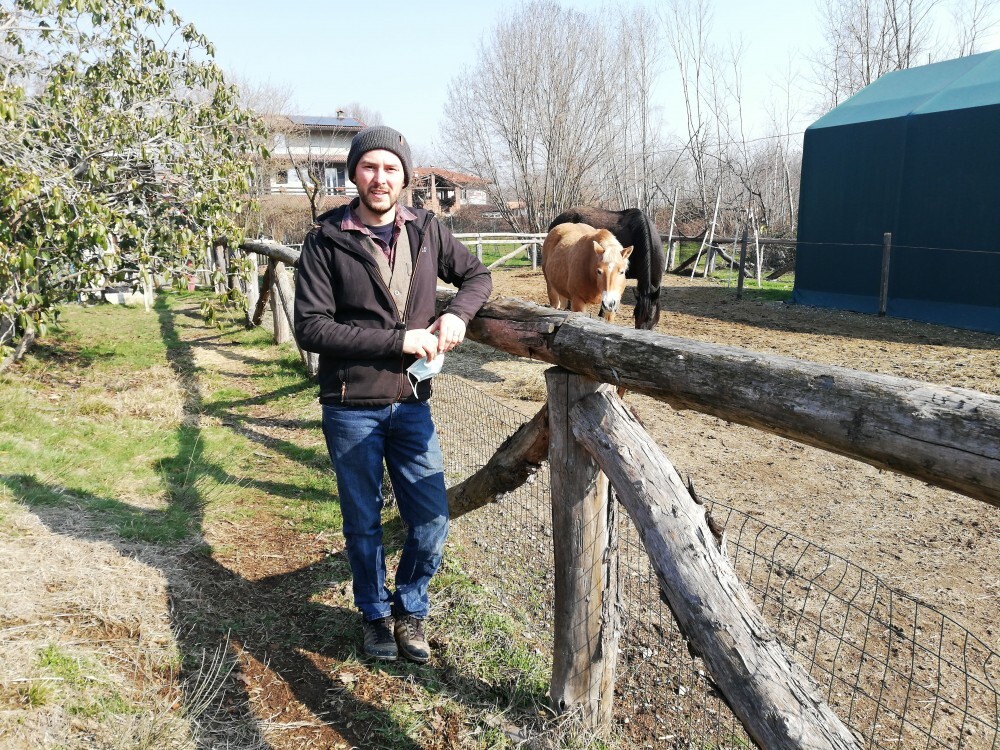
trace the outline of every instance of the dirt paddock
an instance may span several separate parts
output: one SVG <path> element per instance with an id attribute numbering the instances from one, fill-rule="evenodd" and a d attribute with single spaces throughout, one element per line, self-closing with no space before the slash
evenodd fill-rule
<path id="1" fill-rule="evenodd" d="M 936 608 L 965 627 L 995 651 L 999 648 L 995 621 L 1000 592 L 1000 510 L 985 503 L 782 438 L 691 411 L 678 412 L 655 400 L 633 394 L 626 397 L 682 476 L 691 476 L 701 497 L 727 504 L 764 522 L 800 536 L 876 574 L 890 586 Z M 736 298 L 734 288 L 668 275 L 664 281 L 663 309 L 658 332 L 762 352 L 959 387 L 1000 395 L 1000 337 L 899 319 Z M 544 397 L 543 364 L 499 355 L 491 348 L 469 342 L 451 355 L 446 370 L 470 379 L 490 395 L 531 414 Z M 542 272 L 522 269 L 494 272 L 495 294 L 547 304 Z M 631 326 L 632 309 L 627 303 L 617 322 Z M 634 300 L 631 283 L 624 301 Z"/>

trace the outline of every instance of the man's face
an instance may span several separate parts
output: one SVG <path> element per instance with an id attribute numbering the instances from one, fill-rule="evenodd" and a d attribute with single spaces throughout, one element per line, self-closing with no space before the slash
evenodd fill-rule
<path id="1" fill-rule="evenodd" d="M 405 178 L 402 164 L 398 156 L 389 151 L 378 149 L 363 153 L 356 167 L 354 181 L 357 187 L 360 199 L 364 206 L 376 216 L 381 217 L 393 209 L 400 195 Z"/>

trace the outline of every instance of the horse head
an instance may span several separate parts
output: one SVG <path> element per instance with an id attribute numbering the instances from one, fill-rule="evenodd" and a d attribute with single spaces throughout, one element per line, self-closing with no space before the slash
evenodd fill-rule
<path id="1" fill-rule="evenodd" d="M 602 308 L 613 313 L 618 309 L 626 283 L 626 273 L 628 266 L 628 259 L 633 250 L 633 245 L 623 249 L 621 245 L 610 231 L 602 229 L 595 234 L 593 242 L 595 257 L 595 278 L 600 291 Z"/>

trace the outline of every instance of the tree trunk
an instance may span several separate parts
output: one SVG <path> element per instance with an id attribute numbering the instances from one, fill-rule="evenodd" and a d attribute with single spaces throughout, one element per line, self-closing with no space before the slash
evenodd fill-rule
<path id="1" fill-rule="evenodd" d="M 704 508 L 691 497 L 670 462 L 625 409 L 620 400 L 604 392 L 586 396 L 570 412 L 571 431 L 606 472 L 618 496 L 634 522 L 659 579 L 660 586 L 681 631 L 702 658 L 725 699 L 757 745 L 770 750 L 858 749 L 860 745 L 822 698 L 816 684 L 798 664 L 792 661 L 736 576 L 706 520 Z"/>
<path id="2" fill-rule="evenodd" d="M 35 340 L 36 334 L 32 328 L 24 332 L 19 343 L 9 355 L 0 362 L 0 372 L 4 371 L 23 357 Z"/>
<path id="3" fill-rule="evenodd" d="M 250 326 L 255 327 L 261 325 L 265 308 L 270 300 L 273 282 L 273 264 L 269 262 L 263 279 L 259 296 L 250 321 Z"/>
<path id="4" fill-rule="evenodd" d="M 249 268 L 249 274 L 246 280 L 247 316 L 247 327 L 255 327 L 260 322 L 254 323 L 260 295 L 258 259 L 256 253 L 249 253 L 246 255 Z"/>

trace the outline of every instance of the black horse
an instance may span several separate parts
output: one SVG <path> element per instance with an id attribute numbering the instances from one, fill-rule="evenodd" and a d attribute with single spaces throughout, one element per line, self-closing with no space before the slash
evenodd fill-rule
<path id="1" fill-rule="evenodd" d="M 549 231 L 558 224 L 569 223 L 585 223 L 597 228 L 609 229 L 623 247 L 633 246 L 626 278 L 637 279 L 636 302 L 634 311 L 635 327 L 639 329 L 653 329 L 658 322 L 661 313 L 660 298 L 660 287 L 665 265 L 665 259 L 660 235 L 652 221 L 638 209 L 633 208 L 620 211 L 614 211 L 593 207 L 574 207 L 558 215 L 549 225 Z"/>

